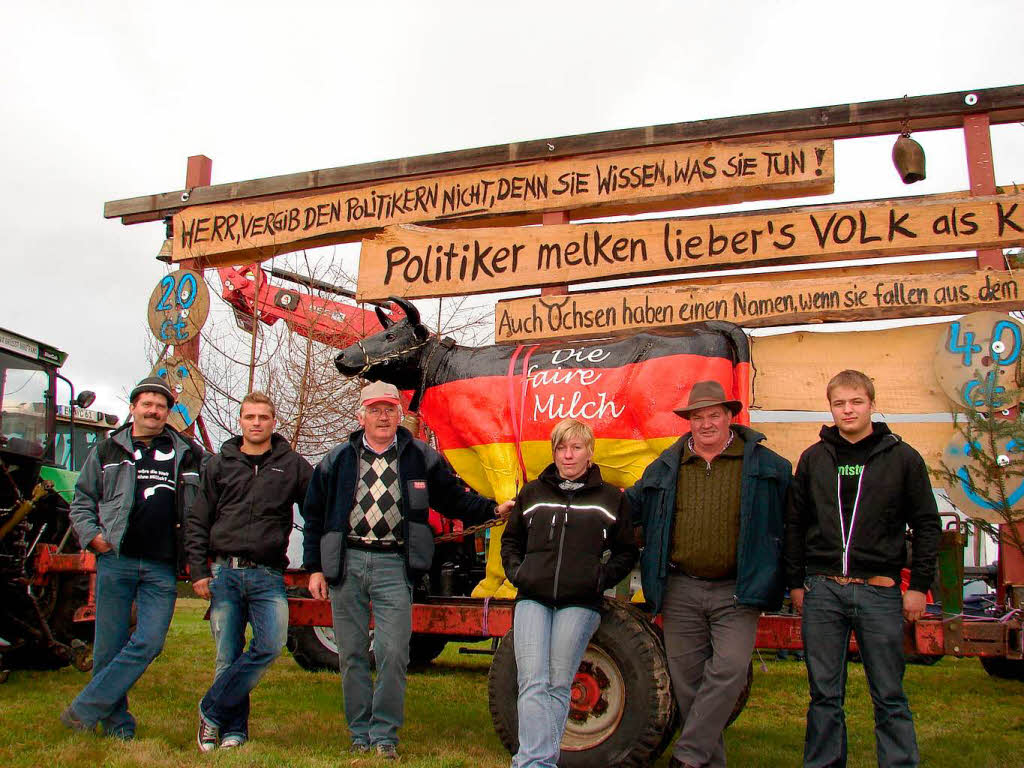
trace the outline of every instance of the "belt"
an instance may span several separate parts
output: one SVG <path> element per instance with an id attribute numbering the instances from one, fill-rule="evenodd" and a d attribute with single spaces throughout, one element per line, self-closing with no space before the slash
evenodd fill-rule
<path id="1" fill-rule="evenodd" d="M 673 562 L 669 562 L 667 567 L 668 573 L 676 575 L 682 575 L 694 580 L 712 583 L 729 582 L 735 580 L 735 577 L 717 578 L 707 578 L 693 575 L 687 572 L 680 566 Z"/>
<path id="2" fill-rule="evenodd" d="M 835 576 L 824 577 L 840 585 L 847 585 L 852 584 L 867 585 L 883 587 L 890 587 L 895 586 L 896 582 L 893 578 L 885 576 L 874 576 L 866 578 Z"/>
<path id="3" fill-rule="evenodd" d="M 249 569 L 262 567 L 262 564 L 246 558 L 235 556 L 218 556 L 214 558 L 214 563 L 226 567 L 234 569 Z"/>
<path id="4" fill-rule="evenodd" d="M 347 547 L 355 549 L 384 552 L 401 552 L 403 547 L 402 543 L 396 540 L 382 541 L 369 541 L 358 537 L 350 536 L 346 538 Z"/>

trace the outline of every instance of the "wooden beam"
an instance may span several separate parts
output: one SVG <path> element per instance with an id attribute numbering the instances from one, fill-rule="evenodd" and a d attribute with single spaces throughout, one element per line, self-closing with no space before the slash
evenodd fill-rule
<path id="1" fill-rule="evenodd" d="M 532 341 L 554 338 L 590 338 L 679 328 L 690 323 L 712 320 L 728 321 L 746 328 L 952 315 L 985 310 L 1017 310 L 1024 306 L 1024 276 L 1018 278 L 1010 273 L 985 270 L 958 274 L 911 274 L 897 273 L 824 277 L 799 280 L 768 280 L 744 283 L 656 289 L 633 288 L 562 296 L 543 296 L 498 301 L 495 311 L 495 339 L 498 343 Z"/>
<path id="2" fill-rule="evenodd" d="M 800 109 L 551 138 L 290 174 L 193 189 L 188 203 L 195 205 L 304 192 L 328 188 L 538 160 L 569 157 L 573 155 L 630 150 L 677 143 L 735 139 L 777 139 L 849 138 L 899 133 L 903 120 L 912 119 L 915 132 L 961 127 L 964 114 L 986 112 L 993 124 L 1024 121 L 1024 85 Z M 109 201 L 104 205 L 105 218 L 126 217 L 125 224 L 141 221 L 140 214 L 159 219 L 182 208 L 181 190 Z"/>
<path id="3" fill-rule="evenodd" d="M 947 322 L 879 330 L 831 333 L 817 332 L 799 332 L 751 338 L 751 355 L 755 369 L 751 402 L 753 408 L 772 411 L 827 411 L 826 387 L 829 380 L 842 369 L 862 370 L 875 381 L 876 388 L 876 406 L 880 413 L 946 413 L 951 411 L 952 405 L 941 389 L 934 372 L 934 362 L 939 341 L 947 334 Z"/>
<path id="4" fill-rule="evenodd" d="M 392 294 L 414 299 L 530 288 L 561 283 L 595 281 L 753 266 L 760 264 L 814 263 L 859 258 L 962 251 L 976 248 L 1024 245 L 1024 194 L 957 199 L 921 197 L 691 217 L 524 228 L 440 230 L 406 225 L 391 227 L 377 238 L 363 242 L 357 288 L 358 300 L 381 300 Z"/>
<path id="5" fill-rule="evenodd" d="M 234 265 L 307 247 L 349 241 L 353 236 L 394 224 L 484 219 L 498 223 L 509 217 L 547 223 L 568 223 L 569 212 L 579 219 L 612 213 L 645 213 L 652 210 L 692 208 L 721 203 L 826 194 L 834 190 L 833 142 L 829 141 L 728 144 L 714 143 L 522 164 L 497 169 L 355 187 L 283 199 L 191 206 L 176 214 L 173 221 L 172 259 L 207 258 L 221 265 Z"/>

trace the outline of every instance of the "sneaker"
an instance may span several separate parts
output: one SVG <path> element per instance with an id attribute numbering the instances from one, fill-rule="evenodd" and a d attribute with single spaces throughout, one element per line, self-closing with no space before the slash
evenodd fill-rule
<path id="1" fill-rule="evenodd" d="M 369 744 L 356 742 L 352 744 L 349 748 L 349 753 L 354 754 L 365 754 L 370 752 L 371 748 Z"/>
<path id="2" fill-rule="evenodd" d="M 239 734 L 229 734 L 222 739 L 219 746 L 223 749 L 236 748 L 243 746 L 247 742 L 247 738 L 243 735 Z"/>
<path id="3" fill-rule="evenodd" d="M 376 746 L 377 756 L 387 760 L 396 760 L 400 757 L 397 752 L 396 745 L 388 743 L 381 743 Z"/>
<path id="4" fill-rule="evenodd" d="M 219 741 L 219 729 L 207 721 L 200 711 L 199 718 L 199 725 L 197 733 L 197 741 L 198 747 L 201 752 L 209 752 L 214 750 L 218 747 Z"/>
<path id="5" fill-rule="evenodd" d="M 64 726 L 73 731 L 82 732 L 89 732 L 95 729 L 89 726 L 76 715 L 69 705 L 59 716 L 60 721 Z"/>

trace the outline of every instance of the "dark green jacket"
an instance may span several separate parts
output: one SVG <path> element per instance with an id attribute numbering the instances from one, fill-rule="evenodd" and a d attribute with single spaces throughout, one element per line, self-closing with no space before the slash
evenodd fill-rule
<path id="1" fill-rule="evenodd" d="M 792 477 L 791 463 L 759 443 L 766 436 L 747 427 L 733 424 L 732 428 L 744 440 L 739 539 L 737 557 L 737 582 L 735 599 L 738 604 L 770 611 L 780 608 L 784 592 L 784 578 L 781 559 L 787 491 Z M 690 437 L 688 432 L 648 466 L 640 480 L 625 493 L 631 507 L 634 525 L 642 525 L 644 530 L 644 547 L 640 563 L 642 583 L 648 609 L 657 614 L 662 607 L 669 565 L 677 479 L 683 450 Z"/>

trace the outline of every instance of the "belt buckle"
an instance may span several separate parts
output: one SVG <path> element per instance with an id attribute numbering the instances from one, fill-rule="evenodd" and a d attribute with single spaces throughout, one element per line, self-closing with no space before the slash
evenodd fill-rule
<path id="1" fill-rule="evenodd" d="M 855 577 L 839 576 L 829 576 L 830 580 L 832 580 L 836 583 L 842 586 L 846 586 L 852 583 L 863 583 L 863 580 L 859 579 Z"/>

